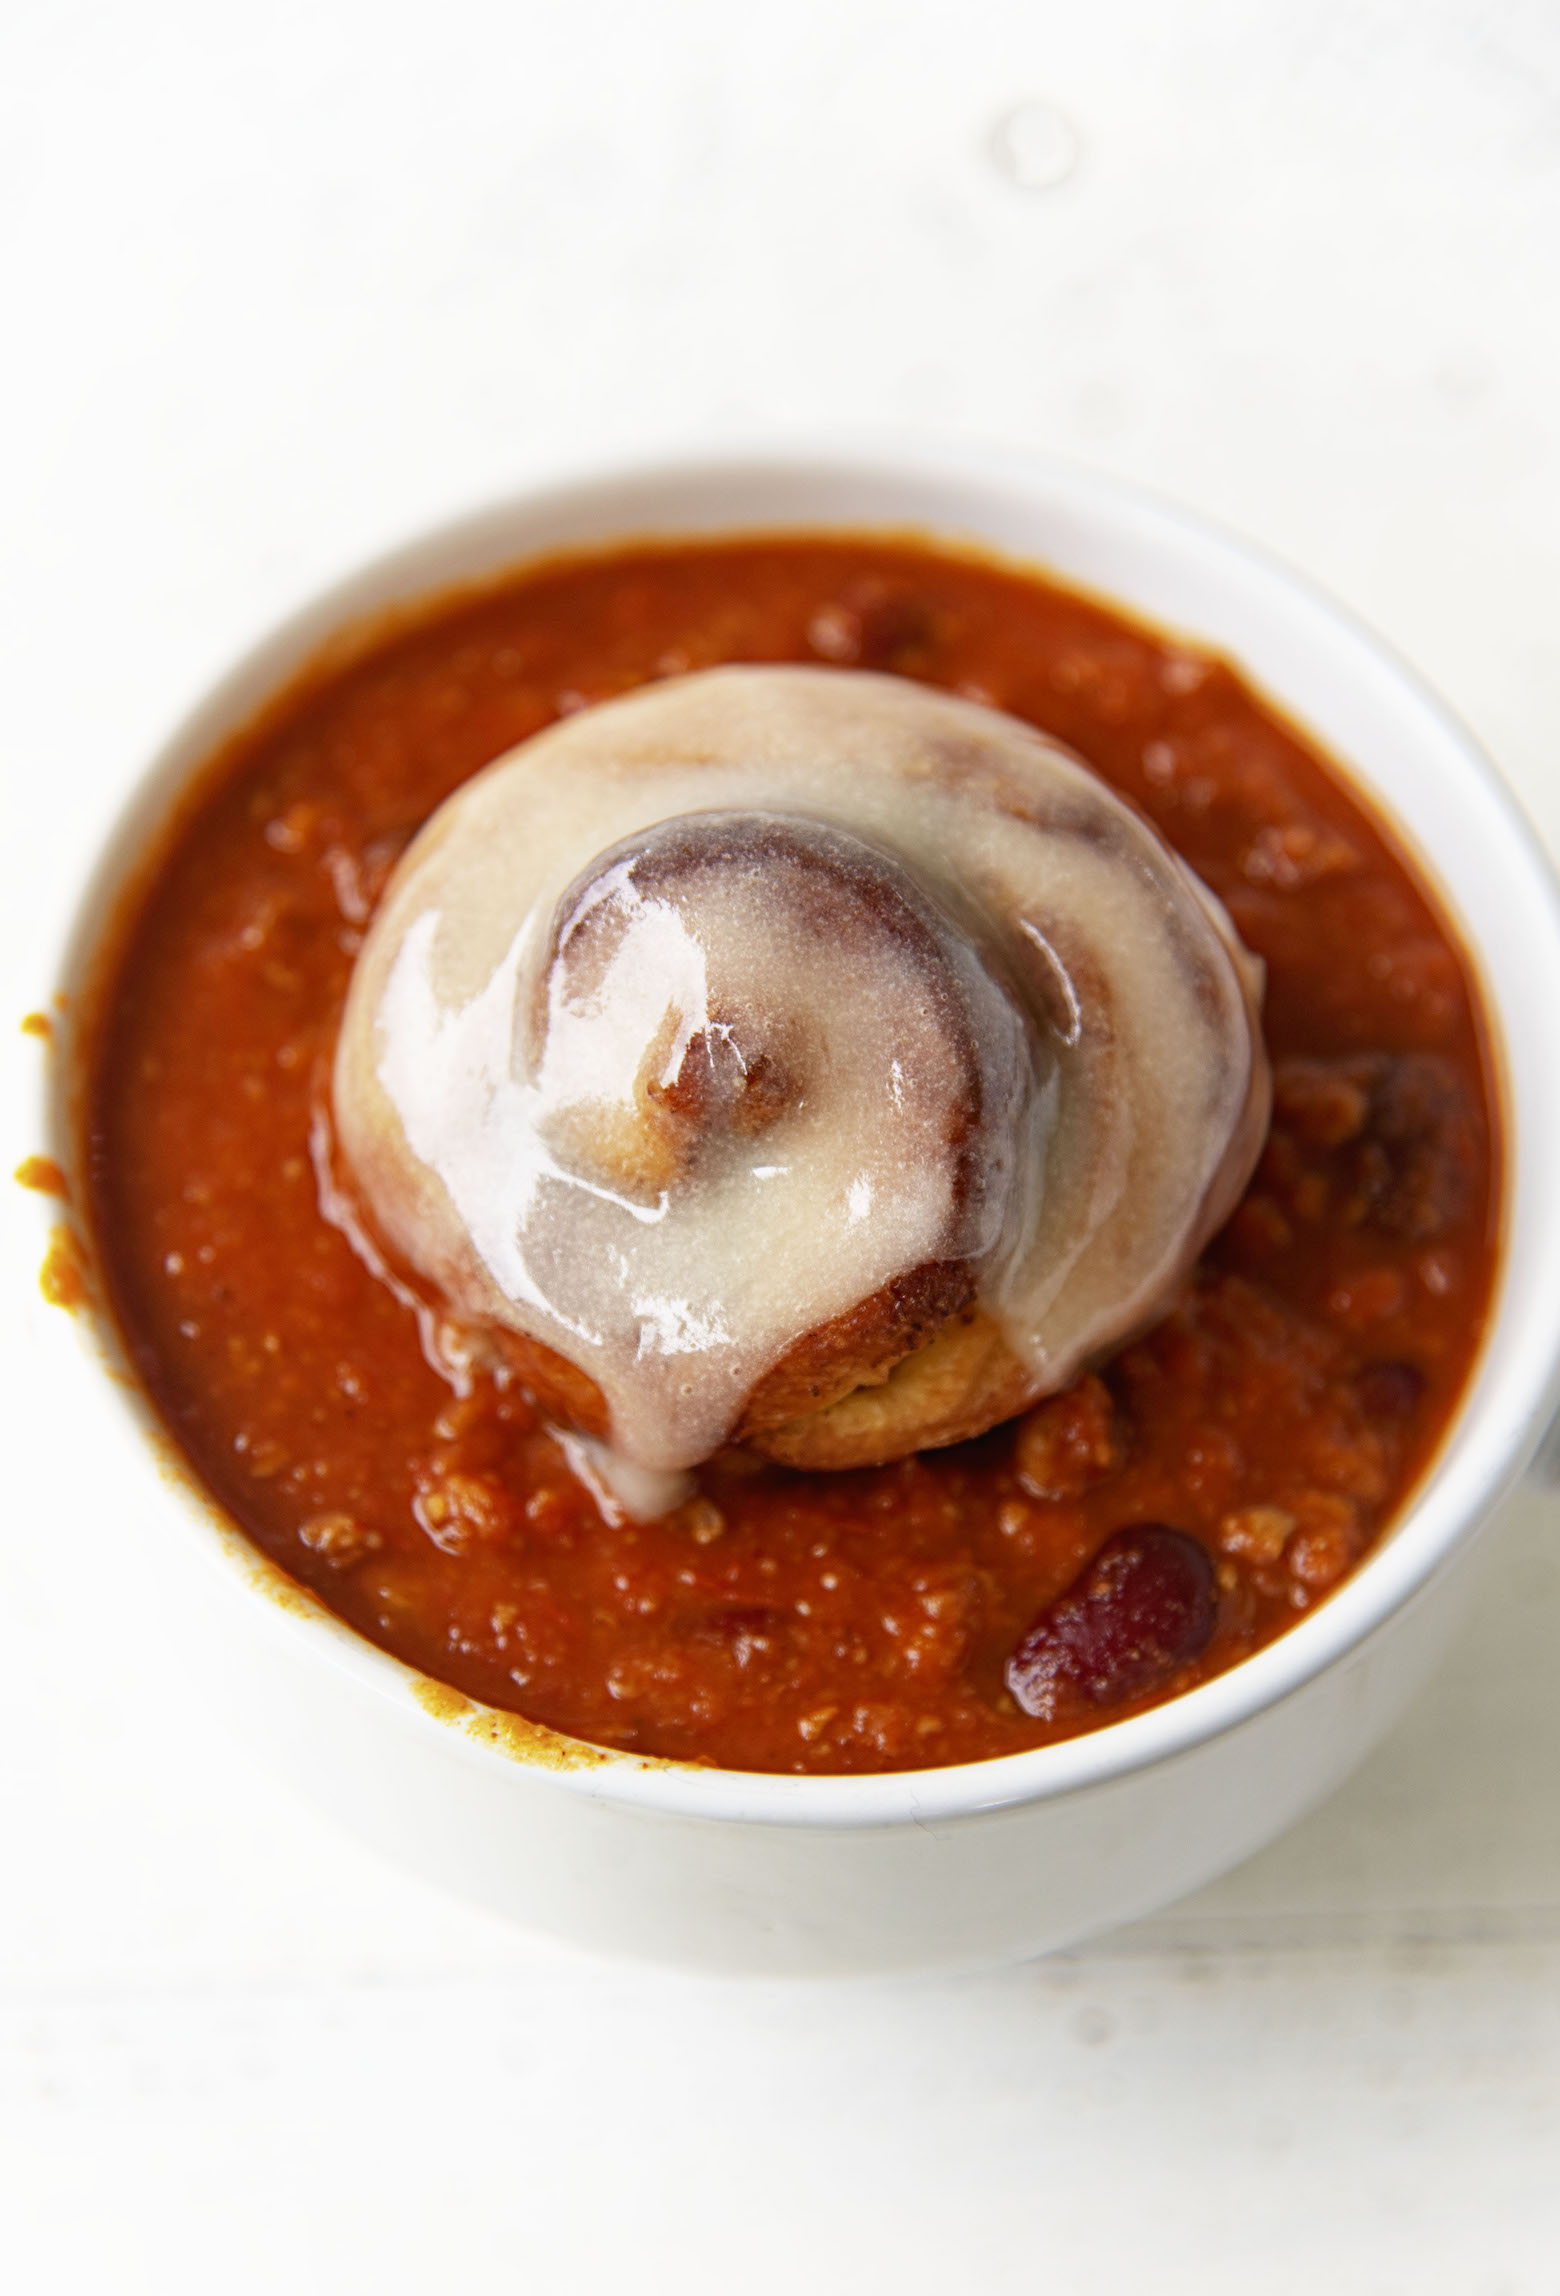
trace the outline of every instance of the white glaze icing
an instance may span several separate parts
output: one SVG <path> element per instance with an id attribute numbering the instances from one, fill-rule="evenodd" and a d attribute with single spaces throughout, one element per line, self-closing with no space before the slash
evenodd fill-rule
<path id="1" fill-rule="evenodd" d="M 929 1260 L 963 1260 L 1043 1393 L 1160 1310 L 1244 1179 L 1265 1115 L 1254 1016 L 1260 976 L 1216 902 L 1148 826 L 1078 762 L 1013 719 L 901 680 L 850 671 L 734 667 L 667 682 L 564 721 L 480 773 L 441 808 L 405 856 L 359 954 L 337 1056 L 334 1111 L 343 1151 L 389 1244 L 462 1311 L 504 1322 L 561 1352 L 598 1382 L 622 1457 L 658 1474 L 688 1468 L 720 1445 L 756 1383 L 797 1338 Z M 699 1122 L 664 1112 L 690 1078 L 702 1079 Z M 757 1123 L 744 1096 L 763 1065 L 776 1090 Z"/>

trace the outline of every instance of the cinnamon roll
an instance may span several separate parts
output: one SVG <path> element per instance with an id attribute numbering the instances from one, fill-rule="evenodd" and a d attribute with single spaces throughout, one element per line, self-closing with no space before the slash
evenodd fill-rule
<path id="1" fill-rule="evenodd" d="M 1249 1177 L 1268 1120 L 1269 1084 L 1258 1024 L 1261 975 L 1219 904 L 1139 816 L 1063 749 L 997 712 L 889 676 L 788 667 L 719 669 L 668 682 L 571 717 L 501 758 L 451 797 L 408 850 L 369 929 L 350 987 L 333 1078 L 337 1140 L 373 1227 L 455 1315 L 499 1332 L 522 1377 L 562 1419 L 631 1468 L 672 1477 L 734 1440 L 801 1468 L 867 1465 L 976 1434 L 1058 1387 L 1165 1311 Z"/>

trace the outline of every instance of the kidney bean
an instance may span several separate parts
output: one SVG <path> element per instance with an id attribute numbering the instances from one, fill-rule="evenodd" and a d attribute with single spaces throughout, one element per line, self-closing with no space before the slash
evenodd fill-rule
<path id="1" fill-rule="evenodd" d="M 1007 1686 L 1020 1707 L 1038 1719 L 1052 1719 L 1065 1701 L 1080 1699 L 1099 1705 L 1118 1703 L 1159 1683 L 1205 1650 L 1218 1619 L 1214 1566 L 1203 1547 L 1187 1534 L 1162 1523 L 1146 1522 L 1120 1529 L 1107 1540 L 1068 1591 L 1038 1616 L 1020 1643 L 1007 1667 Z"/>
<path id="2" fill-rule="evenodd" d="M 937 638 L 937 615 L 930 603 L 907 590 L 891 587 L 876 578 L 848 583 L 836 602 L 823 607 L 814 615 L 808 638 L 813 650 L 831 661 L 879 669 L 908 671 L 922 664 Z"/>
<path id="3" fill-rule="evenodd" d="M 1433 1240 L 1455 1224 L 1467 1210 L 1478 1160 L 1477 1114 L 1466 1082 L 1451 1060 L 1431 1054 L 1384 1055 L 1372 1090 L 1366 1154 L 1360 1167 L 1375 1225 L 1417 1241 Z"/>
<path id="4" fill-rule="evenodd" d="M 1382 1360 L 1366 1364 L 1356 1376 L 1355 1388 L 1367 1416 L 1370 1420 L 1404 1421 L 1410 1418 L 1424 1395 L 1425 1381 L 1422 1372 L 1414 1364 L 1399 1360 Z"/>
<path id="5" fill-rule="evenodd" d="M 1341 1060 L 1294 1058 L 1279 1062 L 1275 1075 L 1275 1146 L 1281 1150 L 1283 1138 L 1327 1152 L 1328 1167 L 1352 1204 L 1354 1217 L 1390 1234 L 1419 1242 L 1435 1240 L 1466 1216 L 1481 1166 L 1480 1112 L 1466 1079 L 1453 1061 L 1435 1053 L 1366 1053 Z M 1304 1186 L 1304 1172 L 1291 1176 L 1292 1185 Z"/>

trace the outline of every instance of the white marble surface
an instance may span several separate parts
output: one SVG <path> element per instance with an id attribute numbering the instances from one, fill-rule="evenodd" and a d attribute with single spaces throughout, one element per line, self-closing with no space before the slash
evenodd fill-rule
<path id="1" fill-rule="evenodd" d="M 967 0 L 959 10 L 868 0 L 753 5 L 272 0 L 265 9 L 21 0 L 0 85 L 8 835 L 0 843 L 1 1012 L 37 1003 L 90 824 L 207 674 L 298 594 L 423 519 L 561 466 L 671 440 L 822 426 L 952 432 L 1064 452 L 1152 483 L 1256 535 L 1346 599 L 1423 667 L 1481 734 L 1560 849 L 1560 19 L 1546 0 L 1224 0 Z M 36 1207 L 10 1190 L 1 1306 L 13 1428 L 0 1576 L 0 2279 L 28 2296 L 450 2287 L 895 2290 L 1539 2296 L 1560 2286 L 1560 1561 L 1556 1501 L 1519 1502 L 1492 1539 L 1480 1608 L 1456 1655 L 1392 1743 L 1329 1805 L 1253 1864 L 1150 1923 L 1063 1959 L 976 1981 L 845 1987 L 703 1984 L 559 1959 L 377 1863 L 290 1799 L 207 1719 L 183 1674 L 176 1584 L 74 1432 L 69 1332 L 35 1298 Z M 6 1158 L 29 1150 L 35 1044 L 4 1043 Z"/>

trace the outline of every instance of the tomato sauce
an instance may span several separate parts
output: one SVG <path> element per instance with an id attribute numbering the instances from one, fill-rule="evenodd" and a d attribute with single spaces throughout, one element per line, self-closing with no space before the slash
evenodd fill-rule
<path id="1" fill-rule="evenodd" d="M 1359 1563 L 1423 1470 L 1466 1382 L 1494 1275 L 1497 1141 L 1476 1003 L 1465 963 L 1432 900 L 1340 774 L 1221 663 L 1023 571 L 905 539 L 817 537 L 650 545 L 546 563 L 399 618 L 344 662 L 309 673 L 206 767 L 123 917 L 95 996 L 86 1192 L 97 1259 L 135 1366 L 192 1468 L 256 1544 L 364 1635 L 459 1691 L 599 1744 L 749 1770 L 898 1770 L 1003 1755 L 1118 1718 L 1229 1667 L 1298 1619 Z M 1141 808 L 1219 895 L 1268 969 L 1265 1027 L 1278 1081 L 1274 1131 L 1248 1193 L 1174 1314 L 1072 1389 L 977 1442 L 876 1470 L 809 1477 L 730 1451 L 701 1471 L 699 1496 L 658 1523 L 605 1520 L 530 1398 L 485 1370 L 458 1393 L 425 1348 L 415 1301 L 371 1270 L 330 1210 L 323 1114 L 337 1020 L 363 929 L 396 859 L 426 817 L 463 778 L 558 716 L 658 677 L 729 661 L 823 661 L 923 678 L 1014 713 L 1068 744 Z M 1175 1620 L 1199 1622 L 1191 1656 Z"/>

